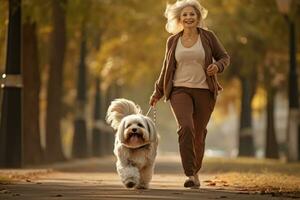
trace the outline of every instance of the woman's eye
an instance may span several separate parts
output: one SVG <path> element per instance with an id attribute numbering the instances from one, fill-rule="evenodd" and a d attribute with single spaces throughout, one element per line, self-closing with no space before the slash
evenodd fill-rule
<path id="1" fill-rule="evenodd" d="M 181 15 L 184 16 L 184 17 L 188 15 L 186 14 Z"/>

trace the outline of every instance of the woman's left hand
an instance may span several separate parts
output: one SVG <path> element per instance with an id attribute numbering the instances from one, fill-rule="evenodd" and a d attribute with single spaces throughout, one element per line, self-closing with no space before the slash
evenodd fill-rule
<path id="1" fill-rule="evenodd" d="M 211 76 L 215 75 L 218 71 L 218 66 L 215 64 L 210 64 L 207 69 L 207 73 L 210 77 Z"/>

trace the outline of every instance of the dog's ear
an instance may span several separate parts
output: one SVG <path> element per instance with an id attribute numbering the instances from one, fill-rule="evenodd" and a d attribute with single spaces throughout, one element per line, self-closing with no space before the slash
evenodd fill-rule
<path id="1" fill-rule="evenodd" d="M 117 136 L 120 142 L 124 142 L 124 136 L 125 124 L 125 120 L 122 120 L 118 127 L 117 131 L 116 135 L 117 133 L 116 137 Z"/>
<path id="2" fill-rule="evenodd" d="M 149 133 L 149 137 L 150 141 L 156 141 L 157 139 L 157 135 L 155 126 L 152 120 L 148 117 L 144 117 L 147 125 L 147 129 Z"/>

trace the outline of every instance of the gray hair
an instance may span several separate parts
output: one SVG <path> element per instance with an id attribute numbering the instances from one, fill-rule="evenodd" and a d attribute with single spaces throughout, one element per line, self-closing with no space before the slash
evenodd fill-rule
<path id="1" fill-rule="evenodd" d="M 196 0 L 176 0 L 178 1 L 173 4 L 167 4 L 167 6 L 164 14 L 167 19 L 166 30 L 170 33 L 175 34 L 179 32 L 183 29 L 179 22 L 181 12 L 185 7 L 190 6 L 194 8 L 200 20 L 199 21 L 198 27 L 204 27 L 204 23 L 203 21 L 207 16 L 208 11 Z"/>

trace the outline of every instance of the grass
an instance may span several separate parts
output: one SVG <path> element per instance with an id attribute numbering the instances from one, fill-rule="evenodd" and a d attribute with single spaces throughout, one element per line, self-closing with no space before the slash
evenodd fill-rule
<path id="1" fill-rule="evenodd" d="M 204 160 L 202 172 L 201 173 L 211 174 L 215 175 L 214 179 L 205 181 L 207 185 L 232 188 L 236 190 L 247 191 L 254 191 L 263 194 L 268 194 L 270 193 L 276 195 L 284 194 L 289 194 L 292 196 L 300 197 L 300 163 L 286 163 L 281 161 L 268 159 L 240 158 L 231 159 L 233 158 L 208 158 Z"/>

